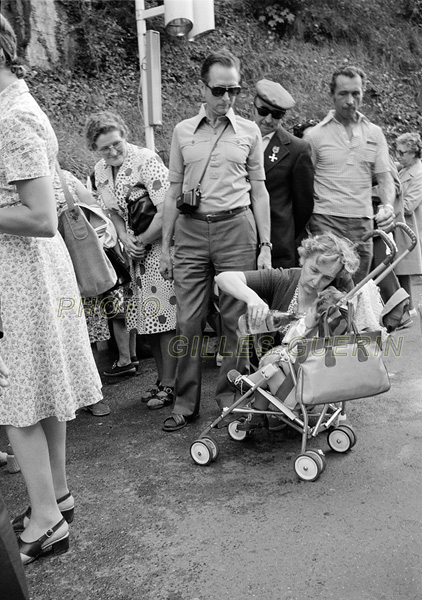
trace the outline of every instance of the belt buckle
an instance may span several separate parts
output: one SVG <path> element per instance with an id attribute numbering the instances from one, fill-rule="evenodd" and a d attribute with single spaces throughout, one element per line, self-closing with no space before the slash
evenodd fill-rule
<path id="1" fill-rule="evenodd" d="M 213 219 L 214 215 L 212 214 L 207 214 L 206 216 L 205 214 L 206 220 L 209 223 L 213 222 Z"/>

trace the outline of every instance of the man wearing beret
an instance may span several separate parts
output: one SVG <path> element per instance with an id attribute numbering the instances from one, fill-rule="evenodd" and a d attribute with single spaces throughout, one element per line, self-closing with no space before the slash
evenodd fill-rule
<path id="1" fill-rule="evenodd" d="M 256 94 L 254 101 L 253 117 L 262 134 L 264 151 L 264 165 L 266 176 L 266 186 L 270 197 L 271 219 L 272 265 L 275 268 L 281 267 L 286 268 L 297 266 L 296 240 L 301 238 L 313 209 L 313 168 L 310 147 L 308 143 L 292 135 L 282 127 L 281 122 L 287 110 L 295 105 L 293 98 L 280 84 L 263 78 L 256 85 Z"/>

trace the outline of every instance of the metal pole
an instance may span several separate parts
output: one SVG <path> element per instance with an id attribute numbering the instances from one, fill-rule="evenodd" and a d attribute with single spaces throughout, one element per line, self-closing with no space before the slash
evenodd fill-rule
<path id="1" fill-rule="evenodd" d="M 139 56 L 141 85 L 142 97 L 145 139 L 145 144 L 148 149 L 155 150 L 154 135 L 154 129 L 150 124 L 150 116 L 148 110 L 148 88 L 146 68 L 146 43 L 145 39 L 146 31 L 146 14 L 144 0 L 135 0 L 137 31 Z"/>

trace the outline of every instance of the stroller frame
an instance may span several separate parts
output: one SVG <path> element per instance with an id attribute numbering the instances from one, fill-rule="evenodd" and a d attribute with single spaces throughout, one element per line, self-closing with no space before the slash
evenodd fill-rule
<path id="1" fill-rule="evenodd" d="M 239 420 L 226 421 L 229 415 L 242 415 L 257 414 L 269 416 L 276 415 L 281 422 L 301 433 L 301 449 L 294 461 L 294 468 L 297 475 L 302 481 L 315 481 L 326 467 L 325 454 L 320 450 L 307 449 L 308 440 L 317 437 L 321 432 L 326 431 L 328 445 L 336 453 L 347 453 L 356 443 L 357 437 L 353 428 L 346 420 L 345 402 L 321 404 L 319 413 L 314 406 L 307 408 L 299 398 L 300 416 L 285 405 L 281 399 L 261 387 L 267 381 L 280 369 L 273 362 L 258 369 L 261 378 L 256 382 L 251 381 L 247 375 L 240 375 L 241 380 L 250 388 L 230 406 L 223 409 L 221 415 L 203 430 L 198 439 L 191 444 L 190 454 L 196 464 L 205 466 L 216 460 L 220 452 L 217 441 L 209 435 L 212 429 L 227 426 L 229 435 L 232 440 L 240 442 L 253 435 L 253 431 L 238 430 Z M 411 241 L 409 247 L 396 259 L 397 249 L 395 244 L 383 231 L 375 230 L 371 233 L 371 237 L 380 236 L 390 251 L 389 255 L 342 299 L 348 301 L 372 278 L 378 277 L 374 282 L 378 283 L 416 246 L 416 238 L 412 230 L 404 223 L 397 223 L 393 227 L 399 227 L 407 234 Z M 257 389 L 277 410 L 258 410 L 244 406 Z M 289 356 L 286 359 L 295 389 L 297 381 L 295 368 Z M 311 427 L 310 420 L 317 419 Z"/>

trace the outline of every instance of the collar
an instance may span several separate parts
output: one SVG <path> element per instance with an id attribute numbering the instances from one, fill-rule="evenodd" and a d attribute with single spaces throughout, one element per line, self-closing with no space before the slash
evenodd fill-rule
<path id="1" fill-rule="evenodd" d="M 194 118 L 193 122 L 194 126 L 194 134 L 204 120 L 208 121 L 206 113 L 206 105 L 202 104 L 198 115 Z M 218 118 L 218 121 L 223 122 L 228 119 L 232 126 L 235 133 L 237 133 L 237 129 L 236 116 L 232 108 L 230 108 L 227 113 L 223 116 Z"/>
<path id="2" fill-rule="evenodd" d="M 289 144 L 290 142 L 290 138 L 288 132 L 280 125 L 276 130 L 274 133 L 279 139 L 282 144 Z"/>
<path id="3" fill-rule="evenodd" d="M 0 94 L 0 102 L 2 111 L 8 108 L 13 105 L 17 98 L 19 96 L 30 91 L 26 83 L 23 79 L 18 79 L 12 83 L 5 88 Z"/>
<path id="4" fill-rule="evenodd" d="M 320 123 L 321 126 L 323 126 L 331 122 L 332 121 L 334 121 L 339 124 L 341 123 L 335 118 L 335 110 L 331 109 L 327 115 Z M 358 119 L 358 123 L 362 122 L 368 124 L 370 123 L 369 119 L 364 115 L 358 111 L 357 110 Z"/>

